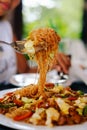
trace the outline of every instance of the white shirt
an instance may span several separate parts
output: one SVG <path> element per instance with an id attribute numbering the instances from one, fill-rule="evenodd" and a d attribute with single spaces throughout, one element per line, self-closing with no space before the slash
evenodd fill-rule
<path id="1" fill-rule="evenodd" d="M 64 50 L 66 54 L 70 54 L 72 56 L 71 61 L 71 66 L 69 75 L 69 79 L 71 80 L 70 82 L 78 81 L 82 81 L 87 84 L 87 52 L 86 47 L 85 47 L 83 42 L 81 40 L 77 39 L 66 39 L 64 40 L 63 40 L 65 48 L 65 50 Z M 82 66 L 86 69 L 84 69 L 80 66 Z"/>
<path id="2" fill-rule="evenodd" d="M 16 73 L 17 69 L 16 56 L 16 55 L 13 48 L 10 46 L 3 44 L 0 43 L 0 83 L 4 82 L 7 83 L 8 83 L 11 76 Z M 5 21 L 0 21 L 0 40 L 5 41 L 9 43 L 11 43 L 13 40 L 13 35 L 11 26 L 9 22 L 4 20 Z"/>

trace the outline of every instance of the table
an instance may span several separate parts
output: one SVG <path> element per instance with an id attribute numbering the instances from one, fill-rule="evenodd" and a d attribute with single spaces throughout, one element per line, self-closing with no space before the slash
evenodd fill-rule
<path id="1" fill-rule="evenodd" d="M 14 129 L 10 128 L 0 125 L 0 130 L 16 130 Z"/>

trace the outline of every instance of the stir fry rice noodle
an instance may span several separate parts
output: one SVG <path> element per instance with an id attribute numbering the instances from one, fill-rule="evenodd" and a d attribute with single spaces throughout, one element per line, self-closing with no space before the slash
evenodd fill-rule
<path id="1" fill-rule="evenodd" d="M 30 97 L 35 96 L 44 95 L 44 88 L 46 80 L 46 75 L 47 71 L 51 68 L 53 59 L 55 55 L 58 51 L 58 46 L 60 39 L 59 35 L 52 29 L 50 28 L 41 28 L 36 30 L 35 30 L 31 32 L 28 39 L 27 40 L 26 46 L 24 47 L 26 47 L 24 51 L 28 53 L 28 55 L 32 58 L 33 56 L 33 59 L 37 62 L 40 75 L 40 77 L 38 81 L 37 85 L 32 85 L 32 88 L 31 85 L 30 85 L 25 88 L 24 89 L 25 92 L 27 90 L 28 95 L 32 96 Z M 35 53 L 33 54 L 31 53 L 30 55 L 28 47 L 29 46 L 31 47 L 32 42 L 33 44 L 34 49 L 33 47 L 34 50 L 35 48 Z M 29 48 L 31 49 L 33 48 Z M 37 50 L 38 48 L 38 52 Z M 18 92 L 19 94 L 19 91 Z"/>
<path id="2" fill-rule="evenodd" d="M 87 95 L 80 91 L 74 91 L 69 87 L 65 87 L 51 83 L 46 83 L 46 75 L 47 71 L 51 68 L 52 61 L 57 52 L 58 48 L 58 44 L 60 40 L 60 38 L 54 30 L 49 28 L 40 28 L 42 29 L 38 29 L 31 32 L 27 41 L 25 44 L 25 49 L 24 51 L 32 58 L 37 62 L 39 70 L 40 76 L 40 77 L 37 84 L 31 84 L 22 88 L 18 89 L 17 90 L 13 92 L 7 93 L 1 98 L 0 99 L 0 113 L 16 121 L 22 121 L 35 125 L 45 125 L 51 127 L 55 126 L 64 125 L 80 124 L 86 121 L 87 121 Z"/>

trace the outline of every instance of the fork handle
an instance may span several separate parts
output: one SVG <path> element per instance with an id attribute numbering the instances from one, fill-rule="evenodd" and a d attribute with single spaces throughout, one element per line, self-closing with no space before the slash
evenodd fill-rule
<path id="1" fill-rule="evenodd" d="M 0 43 L 4 44 L 11 45 L 10 43 L 3 41 L 0 40 Z"/>

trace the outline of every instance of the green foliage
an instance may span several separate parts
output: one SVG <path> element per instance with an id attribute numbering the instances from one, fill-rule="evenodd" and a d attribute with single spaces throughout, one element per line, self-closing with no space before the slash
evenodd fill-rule
<path id="1" fill-rule="evenodd" d="M 34 8 L 29 8 L 29 11 L 33 14 L 37 13 L 37 19 L 32 21 L 33 22 L 24 21 L 24 30 L 23 37 L 26 37 L 30 31 L 32 31 L 34 29 L 42 27 L 50 27 L 54 29 L 55 29 L 55 31 L 59 33 L 59 35 L 63 38 L 67 37 L 70 38 L 79 38 L 81 32 L 82 24 L 81 26 L 82 12 L 83 0 L 54 0 L 55 4 L 56 5 L 52 8 L 46 8 L 48 7 L 38 5 L 38 7 Z M 26 19 L 28 18 L 25 18 L 24 13 L 23 14 L 24 19 Z M 25 13 L 27 13 L 26 11 Z"/>

